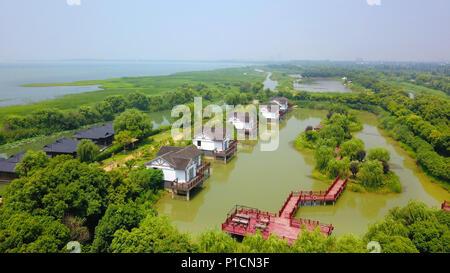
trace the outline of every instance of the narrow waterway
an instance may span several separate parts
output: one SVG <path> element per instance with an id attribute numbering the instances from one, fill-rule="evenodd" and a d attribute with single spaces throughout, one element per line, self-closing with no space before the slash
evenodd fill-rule
<path id="1" fill-rule="evenodd" d="M 237 156 L 227 165 L 213 162 L 211 172 L 211 176 L 207 181 L 204 188 L 196 192 L 192 197 L 191 201 L 177 200 L 172 200 L 169 195 L 162 198 L 157 205 L 159 213 L 168 215 L 181 230 L 196 233 L 209 229 L 219 229 L 229 210 L 236 204 L 245 205 L 277 213 L 291 190 L 323 190 L 328 188 L 327 184 L 310 177 L 313 167 L 313 157 L 312 153 L 299 152 L 293 148 L 292 143 L 296 136 L 309 125 L 317 125 L 326 114 L 326 111 L 299 109 L 291 112 L 280 125 L 279 147 L 276 151 L 270 152 L 260 151 L 260 143 L 249 145 L 239 144 Z M 430 182 L 420 173 L 413 160 L 395 142 L 383 136 L 376 126 L 376 116 L 366 113 L 359 115 L 365 127 L 356 136 L 365 142 L 367 148 L 378 146 L 387 147 L 391 152 L 392 169 L 397 173 L 405 190 L 400 194 L 377 194 L 357 193 L 346 191 L 334 206 L 314 207 L 302 207 L 295 217 L 310 218 L 335 225 L 334 234 L 339 236 L 346 233 L 363 234 L 367 229 L 368 224 L 382 218 L 392 207 L 406 205 L 410 199 L 417 199 L 423 201 L 431 206 L 438 206 L 445 199 L 450 199 L 450 194 L 439 186 Z"/>
<path id="2" fill-rule="evenodd" d="M 267 75 L 265 81 L 263 82 L 264 88 L 265 89 L 269 89 L 274 92 L 277 92 L 276 87 L 279 85 L 277 81 L 271 80 L 272 72 L 267 72 Z"/>

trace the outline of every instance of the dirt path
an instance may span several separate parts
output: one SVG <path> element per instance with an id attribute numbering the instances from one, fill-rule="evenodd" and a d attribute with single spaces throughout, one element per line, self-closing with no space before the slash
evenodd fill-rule
<path id="1" fill-rule="evenodd" d="M 141 156 L 142 154 L 143 153 L 139 152 L 138 153 L 127 156 L 126 158 L 118 162 L 115 162 L 109 165 L 104 168 L 105 171 L 110 171 L 115 168 L 124 164 L 128 161 L 137 157 Z M 153 147 L 152 147 L 153 149 L 155 148 Z"/>

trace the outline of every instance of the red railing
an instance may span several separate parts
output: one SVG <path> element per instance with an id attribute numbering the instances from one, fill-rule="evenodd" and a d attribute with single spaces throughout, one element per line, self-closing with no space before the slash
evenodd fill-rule
<path id="1" fill-rule="evenodd" d="M 179 190 L 187 191 L 191 189 L 201 182 L 204 176 L 203 173 L 200 173 L 190 181 L 186 183 L 179 183 L 176 181 L 175 180 L 172 184 L 172 188 Z"/>
<path id="2" fill-rule="evenodd" d="M 197 170 L 197 172 L 202 173 L 204 173 L 205 170 L 210 168 L 210 163 L 208 162 L 204 162 Z"/>
<path id="3" fill-rule="evenodd" d="M 308 219 L 304 219 L 300 218 L 301 219 L 290 219 L 290 226 L 300 228 L 303 226 L 301 225 L 305 225 L 305 228 L 312 227 L 315 229 L 315 227 L 320 226 L 321 232 L 326 231 L 326 232 L 329 236 L 334 228 L 331 224 L 327 224 L 321 223 L 318 221 Z"/>
<path id="4" fill-rule="evenodd" d="M 334 200 L 338 197 L 345 187 L 348 181 L 347 177 L 339 188 L 337 192 L 332 196 L 328 196 L 329 193 L 333 188 L 336 184 L 337 183 L 340 181 L 340 177 L 337 177 L 331 186 L 330 186 L 325 195 L 327 200 L 329 201 Z"/>
<path id="5" fill-rule="evenodd" d="M 280 217 L 282 213 L 285 208 L 289 202 L 294 193 L 295 192 L 291 192 L 287 199 L 286 200 L 282 207 L 279 211 L 279 215 Z"/>
<path id="6" fill-rule="evenodd" d="M 204 162 L 197 170 L 197 176 L 188 182 L 184 183 L 179 183 L 177 178 L 172 183 L 172 188 L 175 189 L 180 190 L 187 191 L 191 189 L 201 182 L 202 182 L 205 177 L 204 171 L 210 168 L 210 163 L 208 162 Z"/>
<path id="7" fill-rule="evenodd" d="M 237 140 L 232 140 L 230 143 L 229 148 L 224 151 L 215 151 L 213 152 L 217 155 L 225 156 L 232 152 L 236 147 L 237 145 Z"/>

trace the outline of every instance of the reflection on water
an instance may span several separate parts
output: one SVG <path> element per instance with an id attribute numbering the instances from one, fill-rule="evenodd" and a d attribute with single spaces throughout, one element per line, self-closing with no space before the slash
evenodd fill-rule
<path id="1" fill-rule="evenodd" d="M 227 165 L 213 161 L 211 171 L 211 177 L 206 181 L 204 189 L 198 191 L 189 202 L 182 200 L 172 200 L 168 194 L 157 203 L 159 213 L 168 215 L 181 230 L 197 233 L 209 228 L 219 229 L 228 211 L 236 204 L 245 205 L 277 213 L 291 190 L 324 190 L 328 188 L 327 184 L 310 178 L 313 167 L 313 153 L 299 152 L 293 148 L 292 143 L 296 136 L 309 125 L 317 125 L 326 114 L 326 111 L 299 109 L 291 112 L 280 126 L 280 142 L 278 150 L 271 152 L 260 152 L 260 143 L 252 142 L 239 143 L 237 156 Z M 335 225 L 334 234 L 339 235 L 347 233 L 362 234 L 366 231 L 368 223 L 382 218 L 391 207 L 407 205 L 408 200 L 413 198 L 423 201 L 429 205 L 436 206 L 445 199 L 450 199 L 450 194 L 439 186 L 429 182 L 424 176 L 419 173 L 411 158 L 390 140 L 382 136 L 376 126 L 376 116 L 365 113 L 360 117 L 365 127 L 362 131 L 355 135 L 364 141 L 367 148 L 381 145 L 388 148 L 391 152 L 391 162 L 399 167 L 394 169 L 404 187 L 404 192 L 400 194 L 365 194 L 346 191 L 334 206 L 310 207 L 302 207 L 296 216 L 318 220 Z"/>
<path id="2" fill-rule="evenodd" d="M 156 129 L 163 125 L 170 125 L 174 120 L 175 119 L 171 117 L 171 111 L 169 110 L 164 110 L 166 111 L 154 112 L 148 114 L 151 120 L 153 125 L 153 129 Z"/>
<path id="3" fill-rule="evenodd" d="M 344 93 L 351 92 L 351 90 L 342 84 L 340 81 L 331 79 L 306 79 L 308 80 L 302 79 L 297 79 L 293 81 L 293 86 L 295 90 L 299 90 L 303 91 L 323 93 L 324 92 L 331 92 Z"/>

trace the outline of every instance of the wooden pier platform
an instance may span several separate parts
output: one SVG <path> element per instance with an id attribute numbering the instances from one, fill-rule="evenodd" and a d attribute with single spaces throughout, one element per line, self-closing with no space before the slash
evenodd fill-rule
<path id="1" fill-rule="evenodd" d="M 326 235 L 330 235 L 334 229 L 333 225 L 320 223 L 321 222 L 308 219 L 293 219 L 295 213 L 300 206 L 323 204 L 324 205 L 335 202 L 343 192 L 347 184 L 348 180 L 337 177 L 327 191 L 305 191 L 291 192 L 278 213 L 276 214 L 261 211 L 257 209 L 237 205 L 232 211 L 227 214 L 227 219 L 222 225 L 222 230 L 231 234 L 243 236 L 255 234 L 256 230 L 260 230 L 265 239 L 271 234 L 275 234 L 278 238 L 287 239 L 291 245 L 296 240 L 303 225 L 308 231 L 313 231 L 316 227 L 320 227 L 320 232 Z"/>
<path id="2" fill-rule="evenodd" d="M 227 214 L 227 219 L 222 225 L 222 230 L 231 234 L 242 236 L 253 235 L 259 229 L 264 239 L 266 239 L 272 234 L 276 235 L 279 238 L 287 240 L 289 244 L 293 244 L 301 231 L 301 228 L 303 224 L 307 230 L 312 231 L 318 226 L 320 226 L 320 231 L 326 235 L 330 235 L 333 229 L 333 225 L 322 224 L 317 221 L 306 219 L 291 219 L 280 217 L 272 213 L 260 211 L 260 210 L 243 206 L 237 205 L 232 211 Z"/>

